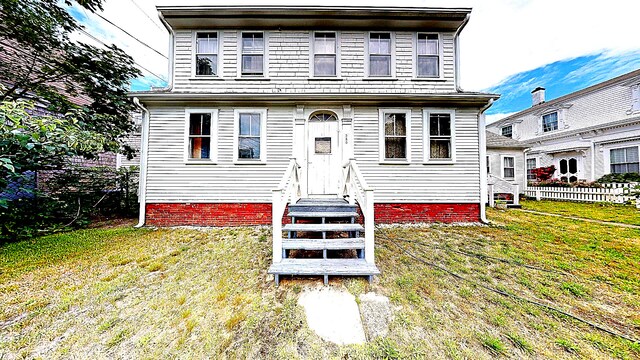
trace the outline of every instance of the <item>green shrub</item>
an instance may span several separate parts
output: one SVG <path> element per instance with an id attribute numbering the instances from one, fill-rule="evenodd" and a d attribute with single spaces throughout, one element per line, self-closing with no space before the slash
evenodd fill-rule
<path id="1" fill-rule="evenodd" d="M 608 174 L 604 176 L 597 180 L 597 182 L 602 183 L 623 183 L 636 182 L 640 182 L 640 173 L 624 173 L 622 174 Z"/>

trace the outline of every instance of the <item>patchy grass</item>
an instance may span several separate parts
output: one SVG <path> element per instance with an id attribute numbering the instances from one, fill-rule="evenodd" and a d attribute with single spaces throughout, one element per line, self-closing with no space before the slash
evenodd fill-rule
<path id="1" fill-rule="evenodd" d="M 389 335 L 358 346 L 329 345 L 308 329 L 297 299 L 304 286 L 322 283 L 319 279 L 285 279 L 278 289 L 265 271 L 270 263 L 270 231 L 264 228 L 202 229 L 134 229 L 126 227 L 91 229 L 49 236 L 0 248 L 0 358 L 253 358 L 257 359 L 294 358 L 401 359 L 410 358 L 489 359 L 497 357 L 524 359 L 549 358 L 640 358 L 640 346 L 612 336 L 557 313 L 485 290 L 479 284 L 552 305 L 636 338 L 640 337 L 640 231 L 511 211 L 503 212 L 489 211 L 489 216 L 498 222 L 492 226 L 393 227 L 378 230 L 376 261 L 383 273 L 371 286 L 363 279 L 331 279 L 332 286 L 342 286 L 357 296 L 372 290 L 390 297 L 395 311 Z M 471 280 L 463 281 L 414 259 L 409 254 L 444 267 Z"/>
<path id="2" fill-rule="evenodd" d="M 561 201 L 543 200 L 539 201 L 531 200 L 524 200 L 520 202 L 524 209 L 589 219 L 611 222 L 615 222 L 634 225 L 640 225 L 640 210 L 636 209 L 634 205 L 625 205 L 606 203 L 580 203 Z"/>

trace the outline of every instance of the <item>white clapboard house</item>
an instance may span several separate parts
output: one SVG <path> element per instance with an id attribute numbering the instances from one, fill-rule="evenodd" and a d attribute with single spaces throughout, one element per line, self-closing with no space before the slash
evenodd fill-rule
<path id="1" fill-rule="evenodd" d="M 431 222 L 477 222 L 484 217 L 483 192 L 486 187 L 483 113 L 497 95 L 465 92 L 458 87 L 458 37 L 469 20 L 470 8 L 441 8 L 180 6 L 158 6 L 161 19 L 170 32 L 170 86 L 164 89 L 132 94 L 144 109 L 141 178 L 141 224 L 222 226 L 268 224 L 273 225 L 273 263 L 269 272 L 279 275 L 370 275 L 379 273 L 374 263 L 374 223 Z M 316 251 L 317 258 L 295 258 L 304 251 Z M 352 250 L 353 259 L 335 250 Z"/>
<path id="2" fill-rule="evenodd" d="M 620 173 L 639 172 L 640 126 L 640 69 L 549 101 L 545 101 L 545 88 L 536 88 L 532 93 L 533 106 L 486 126 L 488 131 L 510 137 L 526 145 L 525 156 L 525 163 L 528 180 L 536 180 L 531 170 L 538 167 L 554 165 L 556 169 L 555 177 L 565 181 L 572 182 L 580 180 L 594 181 L 607 174 Z"/>

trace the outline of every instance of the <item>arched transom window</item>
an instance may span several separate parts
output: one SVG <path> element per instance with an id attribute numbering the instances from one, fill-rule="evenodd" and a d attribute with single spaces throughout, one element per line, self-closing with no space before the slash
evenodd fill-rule
<path id="1" fill-rule="evenodd" d="M 328 112 L 317 112 L 319 113 L 315 113 L 310 117 L 310 121 L 336 121 L 338 120 L 336 115 L 332 113 Z"/>

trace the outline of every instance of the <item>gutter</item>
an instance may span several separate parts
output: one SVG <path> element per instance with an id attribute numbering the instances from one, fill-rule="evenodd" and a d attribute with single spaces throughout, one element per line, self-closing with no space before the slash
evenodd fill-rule
<path id="1" fill-rule="evenodd" d="M 486 128 L 485 111 L 493 105 L 495 99 L 491 98 L 485 106 L 481 108 L 478 117 L 479 152 L 480 174 L 480 188 L 481 192 L 480 201 L 480 219 L 482 223 L 486 224 L 490 223 L 486 217 L 486 204 L 488 200 L 487 186 L 486 159 L 486 133 L 485 126 Z"/>
<path id="2" fill-rule="evenodd" d="M 159 18 L 161 22 L 165 27 L 169 33 L 170 36 L 169 41 L 169 47 L 168 70 L 168 85 L 164 88 L 156 89 L 156 91 L 171 91 L 173 87 L 174 73 L 174 63 L 175 53 L 174 49 L 175 37 L 175 33 L 171 27 L 167 22 L 161 12 L 158 12 Z"/>
<path id="3" fill-rule="evenodd" d="M 463 92 L 463 89 L 459 86 L 460 78 L 460 53 L 459 36 L 461 32 L 465 27 L 468 23 L 470 19 L 470 14 L 467 14 L 465 18 L 454 35 L 454 88 L 459 92 Z"/>
<path id="4" fill-rule="evenodd" d="M 140 102 L 138 98 L 133 99 L 135 105 L 142 111 L 142 128 L 141 151 L 141 162 L 139 178 L 139 201 L 140 205 L 139 212 L 139 223 L 134 227 L 139 228 L 144 226 L 146 218 L 146 192 L 147 172 L 148 156 L 149 112 Z"/>

